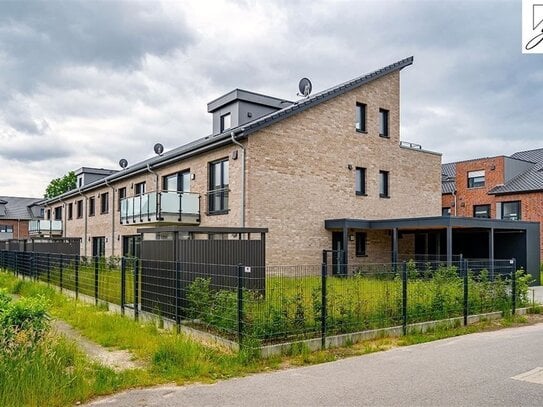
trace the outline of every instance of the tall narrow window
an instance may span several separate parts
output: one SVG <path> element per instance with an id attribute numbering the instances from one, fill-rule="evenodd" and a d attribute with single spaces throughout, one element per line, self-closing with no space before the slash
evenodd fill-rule
<path id="1" fill-rule="evenodd" d="M 54 220 L 62 220 L 62 207 L 59 206 L 54 209 Z"/>
<path id="2" fill-rule="evenodd" d="M 145 182 L 142 182 L 135 184 L 135 194 L 136 196 L 145 194 Z"/>
<path id="3" fill-rule="evenodd" d="M 88 211 L 88 216 L 94 216 L 95 214 L 95 197 L 90 197 L 88 200 L 88 204 L 89 208 Z"/>
<path id="4" fill-rule="evenodd" d="M 379 109 L 379 134 L 380 136 L 385 138 L 389 138 L 389 111 L 384 109 Z"/>
<path id="5" fill-rule="evenodd" d="M 503 202 L 501 206 L 502 208 L 502 219 L 511 220 L 521 220 L 521 201 L 514 201 L 510 202 Z"/>
<path id="6" fill-rule="evenodd" d="M 220 131 L 222 132 L 231 128 L 231 115 L 232 114 L 228 113 L 223 115 L 220 117 Z"/>
<path id="7" fill-rule="evenodd" d="M 366 170 L 367 169 L 358 167 L 356 168 L 355 177 L 355 189 L 356 195 L 362 195 L 360 196 L 366 195 Z"/>
<path id="8" fill-rule="evenodd" d="M 121 201 L 126 198 L 126 187 L 124 187 L 118 189 L 118 206 L 117 210 L 120 211 L 121 209 Z"/>
<path id="9" fill-rule="evenodd" d="M 387 171 L 379 171 L 379 189 L 380 197 L 383 198 L 388 198 L 389 196 L 389 172 Z"/>
<path id="10" fill-rule="evenodd" d="M 228 194 L 229 178 L 228 159 L 224 159 L 209 164 L 209 181 L 208 204 L 208 212 L 211 214 L 223 213 L 228 211 Z"/>
<path id="11" fill-rule="evenodd" d="M 362 103 L 357 103 L 356 106 L 356 120 L 355 127 L 358 132 L 366 132 L 366 105 Z"/>
<path id="12" fill-rule="evenodd" d="M 105 192 L 107 193 L 102 193 L 100 197 L 101 200 L 100 205 L 100 213 L 103 214 L 107 214 L 109 211 L 109 193 Z"/>
<path id="13" fill-rule="evenodd" d="M 72 220 L 73 218 L 73 203 L 69 203 L 68 206 L 68 212 L 67 217 L 68 215 L 68 220 Z"/>
<path id="14" fill-rule="evenodd" d="M 356 235 L 356 256 L 363 257 L 361 256 L 366 256 L 366 242 L 367 238 L 366 233 L 362 232 L 357 232 Z"/>
<path id="15" fill-rule="evenodd" d="M 77 217 L 78 219 L 83 217 L 83 200 L 78 200 L 76 204 L 76 209 Z"/>
<path id="16" fill-rule="evenodd" d="M 485 185 L 485 172 L 484 170 L 480 170 L 478 171 L 472 171 L 468 172 L 468 188 L 473 188 L 484 187 Z"/>

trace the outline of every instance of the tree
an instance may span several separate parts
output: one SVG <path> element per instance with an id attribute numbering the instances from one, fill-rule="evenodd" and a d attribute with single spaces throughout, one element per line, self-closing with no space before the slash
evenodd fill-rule
<path id="1" fill-rule="evenodd" d="M 44 197 L 48 199 L 58 196 L 66 192 L 76 188 L 76 176 L 74 171 L 70 171 L 69 173 L 64 176 L 60 178 L 53 179 L 49 184 L 46 189 Z"/>

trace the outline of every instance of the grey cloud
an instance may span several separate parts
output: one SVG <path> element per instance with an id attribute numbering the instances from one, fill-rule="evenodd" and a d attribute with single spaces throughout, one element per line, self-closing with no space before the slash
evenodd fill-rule
<path id="1" fill-rule="evenodd" d="M 45 162 L 54 159 L 64 158 L 69 156 L 74 152 L 66 146 L 55 144 L 45 144 L 37 142 L 27 142 L 14 144 L 2 142 L 2 148 L 0 151 L 0 158 L 11 161 L 27 163 L 34 162 Z"/>
<path id="2" fill-rule="evenodd" d="M 145 54 L 164 55 L 176 49 L 184 49 L 194 41 L 194 36 L 187 28 L 185 22 L 171 19 L 157 2 L 128 2 L 62 1 L 51 2 L 37 1 L 3 1 L 0 5 L 0 49 L 9 57 L 9 64 L 4 64 L 3 72 L 11 79 L 10 87 L 15 85 L 24 91 L 32 90 L 41 78 L 54 77 L 63 65 L 95 65 L 127 70 L 138 68 Z"/>

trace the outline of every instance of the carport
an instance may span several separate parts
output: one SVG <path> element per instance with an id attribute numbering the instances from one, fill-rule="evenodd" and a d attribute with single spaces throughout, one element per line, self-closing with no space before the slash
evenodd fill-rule
<path id="1" fill-rule="evenodd" d="M 391 254 L 391 262 L 395 263 L 404 260 L 400 255 L 398 248 L 398 240 L 400 235 L 413 234 L 415 238 L 413 253 L 408 254 L 414 258 L 428 256 L 442 257 L 448 264 L 452 263 L 454 257 L 461 255 L 466 258 L 483 259 L 516 259 L 518 267 L 522 267 L 539 283 L 540 245 L 539 222 L 531 222 L 491 219 L 441 216 L 437 217 L 429 217 L 377 220 L 351 219 L 331 219 L 325 221 L 325 228 L 330 231 L 342 232 L 343 241 L 341 246 L 344 253 L 345 264 L 348 262 L 349 238 L 353 232 L 368 230 L 387 230 L 390 236 Z"/>

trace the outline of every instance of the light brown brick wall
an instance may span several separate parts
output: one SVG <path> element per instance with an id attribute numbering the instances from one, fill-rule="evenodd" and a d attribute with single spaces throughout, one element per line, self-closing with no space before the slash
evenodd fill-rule
<path id="1" fill-rule="evenodd" d="M 247 148 L 246 227 L 269 227 L 267 242 L 267 263 L 272 265 L 285 264 L 320 264 L 322 250 L 331 248 L 331 233 L 324 228 L 324 219 L 345 218 L 378 219 L 423 216 L 438 216 L 441 212 L 441 155 L 399 147 L 399 73 L 396 72 L 291 117 L 251 135 L 244 143 Z M 191 191 L 202 194 L 201 211 L 201 226 L 240 226 L 241 158 L 229 161 L 230 211 L 227 215 L 207 216 L 205 212 L 205 195 L 208 185 L 208 162 L 230 156 L 237 146 L 231 145 L 154 170 L 161 177 L 182 170 L 189 169 L 196 177 L 191 182 Z M 82 254 L 91 254 L 92 236 L 107 236 L 106 255 L 121 254 L 122 235 L 136 234 L 137 226 L 120 225 L 117 209 L 117 189 L 126 186 L 128 196 L 132 196 L 134 183 L 146 180 L 146 192 L 155 191 L 154 175 L 146 173 L 113 183 L 115 194 L 114 202 L 110 188 L 103 187 L 84 194 L 96 196 L 96 216 L 88 218 L 88 231 L 82 247 Z M 368 257 L 355 259 L 361 262 L 390 262 L 391 238 L 385 231 L 371 231 L 368 236 Z M 66 207 L 63 212 L 66 237 L 84 237 L 84 219 L 76 219 L 76 202 L 81 197 L 75 196 L 65 201 L 74 203 L 74 220 L 66 220 Z M 367 103 L 367 133 L 355 132 L 355 102 Z M 390 110 L 389 140 L 378 136 L 378 113 L 380 107 Z M 390 198 L 378 198 L 378 170 L 390 171 Z M 355 167 L 367 168 L 366 196 L 355 196 Z M 110 193 L 110 213 L 101 215 L 99 194 L 107 189 Z M 114 211 L 115 221 L 112 229 L 112 211 Z M 354 246 L 350 251 L 350 256 L 354 256 Z M 86 204 L 84 210 L 88 214 Z"/>
<path id="2" fill-rule="evenodd" d="M 324 229 L 324 219 L 345 218 L 378 219 L 441 215 L 441 156 L 399 147 L 399 73 L 394 73 L 284 120 L 250 136 L 248 143 L 248 202 L 247 215 L 249 226 L 267 226 L 270 231 L 267 242 L 267 259 L 270 264 L 292 263 L 301 264 L 314 264 L 319 262 L 321 250 L 331 248 L 331 233 Z M 355 132 L 355 102 L 367 103 L 367 134 Z M 390 139 L 381 138 L 378 134 L 378 108 L 390 109 Z M 367 167 L 367 196 L 355 196 L 355 167 Z M 380 198 L 378 191 L 378 170 L 390 171 L 390 199 Z M 381 245 L 390 254 L 390 243 Z M 354 170 L 347 169 L 350 163 Z"/>
<path id="3" fill-rule="evenodd" d="M 134 196 L 134 185 L 140 182 L 146 181 L 146 192 L 156 191 L 156 176 L 147 172 L 111 184 L 115 191 L 115 198 L 110 187 L 101 187 L 82 194 L 87 198 L 95 196 L 95 216 L 89 217 L 87 203 L 84 198 L 84 215 L 81 219 L 77 219 L 77 213 L 76 202 L 82 198 L 79 194 L 65 200 L 65 204 L 73 203 L 73 220 L 67 220 L 67 205 L 57 203 L 51 206 L 53 215 L 55 206 L 63 206 L 63 225 L 66 237 L 84 237 L 85 233 L 85 216 L 87 216 L 87 234 L 81 245 L 81 255 L 92 255 L 92 237 L 106 236 L 106 255 L 120 255 L 122 248 L 122 236 L 137 234 L 137 228 L 144 228 L 150 226 L 145 224 L 139 224 L 121 225 L 118 208 L 118 192 L 120 188 L 126 187 L 128 197 Z M 239 226 L 240 200 L 240 187 L 241 159 L 229 160 L 230 201 L 229 206 L 230 210 L 228 214 L 210 216 L 206 215 L 206 193 L 208 189 L 208 163 L 217 160 L 228 157 L 235 148 L 231 145 L 213 151 L 180 161 L 176 163 L 153 170 L 159 177 L 159 189 L 162 189 L 162 177 L 180 171 L 188 170 L 195 175 L 195 179 L 191 181 L 191 192 L 201 193 L 201 226 Z M 100 214 L 100 193 L 109 192 L 109 212 L 105 214 Z"/>

